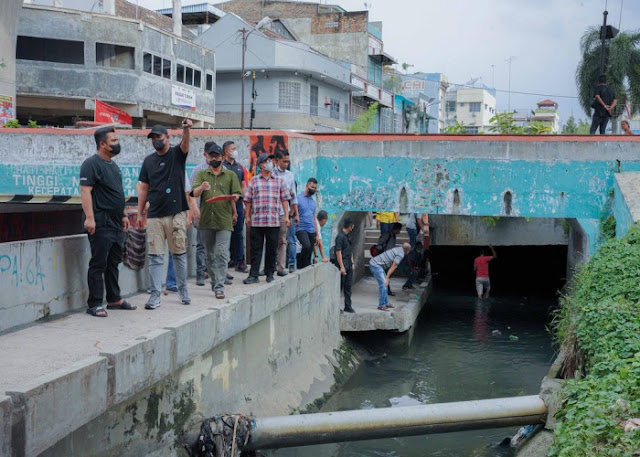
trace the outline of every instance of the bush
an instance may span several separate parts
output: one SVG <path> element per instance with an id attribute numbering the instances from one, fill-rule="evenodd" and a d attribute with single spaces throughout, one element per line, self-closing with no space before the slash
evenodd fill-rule
<path id="1" fill-rule="evenodd" d="M 2 127 L 5 128 L 19 128 L 21 127 L 19 123 L 16 119 L 12 119 L 4 124 Z"/>

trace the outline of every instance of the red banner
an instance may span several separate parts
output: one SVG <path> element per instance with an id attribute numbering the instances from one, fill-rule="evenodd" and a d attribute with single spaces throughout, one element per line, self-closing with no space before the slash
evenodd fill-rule
<path id="1" fill-rule="evenodd" d="M 125 125 L 132 126 L 132 117 L 127 113 L 121 110 L 96 99 L 96 104 L 94 121 L 103 123 L 112 124 Z"/>

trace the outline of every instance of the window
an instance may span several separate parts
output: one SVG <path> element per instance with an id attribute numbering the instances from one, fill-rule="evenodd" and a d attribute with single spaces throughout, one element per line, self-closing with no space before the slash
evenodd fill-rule
<path id="1" fill-rule="evenodd" d="M 206 74 L 206 90 L 209 91 L 213 91 L 213 75 L 211 74 Z"/>
<path id="2" fill-rule="evenodd" d="M 479 127 L 471 127 L 467 126 L 465 128 L 468 134 L 478 134 L 479 132 Z"/>
<path id="3" fill-rule="evenodd" d="M 368 68 L 368 81 L 378 86 L 382 85 L 382 64 L 378 62 L 373 58 L 369 57 Z"/>
<path id="4" fill-rule="evenodd" d="M 144 52 L 143 55 L 143 71 L 156 76 L 160 76 L 167 79 L 171 79 L 171 68 L 172 64 L 171 60 L 165 59 L 159 56 L 149 53 Z"/>
<path id="5" fill-rule="evenodd" d="M 332 98 L 333 99 L 330 99 L 331 104 L 330 107 L 330 117 L 333 119 L 340 119 L 340 101 Z"/>
<path id="6" fill-rule="evenodd" d="M 301 84 L 297 82 L 293 82 L 279 81 L 279 109 L 285 109 L 300 110 L 300 94 Z"/>
<path id="7" fill-rule="evenodd" d="M 176 81 L 183 83 L 190 86 L 201 87 L 202 83 L 201 79 L 202 75 L 201 71 L 191 67 L 181 64 L 176 64 Z"/>
<path id="8" fill-rule="evenodd" d="M 22 36 L 18 36 L 16 52 L 16 58 L 25 60 L 64 63 L 84 65 L 84 42 L 78 41 L 63 40 Z"/>
<path id="9" fill-rule="evenodd" d="M 484 106 L 485 110 L 488 110 L 488 104 L 485 104 Z"/>
<path id="10" fill-rule="evenodd" d="M 161 76 L 162 72 L 162 58 L 158 56 L 154 56 L 153 61 L 153 75 L 157 76 Z"/>
<path id="11" fill-rule="evenodd" d="M 194 81 L 193 85 L 196 87 L 200 88 L 201 86 L 201 71 L 199 70 L 194 70 Z"/>
<path id="12" fill-rule="evenodd" d="M 449 112 L 456 112 L 456 102 L 454 101 L 447 101 L 446 104 L 446 111 Z"/>
<path id="13" fill-rule="evenodd" d="M 469 111 L 472 112 L 480 112 L 481 110 L 481 102 L 470 102 L 469 105 Z"/>
<path id="14" fill-rule="evenodd" d="M 171 79 L 171 61 L 163 58 L 162 63 L 162 76 L 167 79 Z"/>
<path id="15" fill-rule="evenodd" d="M 135 49 L 132 47 L 109 44 L 101 43 L 96 43 L 96 65 L 101 66 L 114 68 L 135 69 L 135 58 L 134 60 Z"/>
<path id="16" fill-rule="evenodd" d="M 318 115 L 318 86 L 311 85 L 310 88 L 310 114 L 313 115 Z"/>
<path id="17" fill-rule="evenodd" d="M 327 27 L 325 28 L 339 28 L 339 23 L 337 22 L 327 22 L 325 26 Z"/>
<path id="18" fill-rule="evenodd" d="M 177 71 L 176 80 L 179 82 L 184 83 L 185 81 L 185 66 L 180 64 L 177 64 Z"/>

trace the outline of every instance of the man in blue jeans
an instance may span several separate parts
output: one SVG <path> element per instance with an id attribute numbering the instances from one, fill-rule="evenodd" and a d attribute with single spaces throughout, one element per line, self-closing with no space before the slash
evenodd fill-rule
<path id="1" fill-rule="evenodd" d="M 378 284 L 379 290 L 379 299 L 378 310 L 386 311 L 390 308 L 395 308 L 388 301 L 388 296 L 387 289 L 390 282 L 390 278 L 402 260 L 411 250 L 411 245 L 408 243 L 403 243 L 402 247 L 397 247 L 386 251 L 373 258 L 369 263 L 369 267 Z M 384 270 L 388 270 L 386 274 Z"/>

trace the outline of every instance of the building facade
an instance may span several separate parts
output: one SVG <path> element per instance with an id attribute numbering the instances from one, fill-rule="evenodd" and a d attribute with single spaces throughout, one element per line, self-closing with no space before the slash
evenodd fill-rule
<path id="1" fill-rule="evenodd" d="M 558 105 L 555 101 L 547 99 L 537 103 L 537 107 L 534 112 L 531 119 L 534 122 L 541 123 L 549 127 L 549 133 L 554 134 L 560 133 L 561 128 Z"/>
<path id="2" fill-rule="evenodd" d="M 496 113 L 496 101 L 495 92 L 485 87 L 465 87 L 461 88 L 455 88 L 448 91 L 446 97 L 446 107 L 445 109 L 447 126 L 455 125 L 457 122 L 463 124 L 469 134 L 486 133 L 490 133 L 490 120 Z"/>
<path id="3" fill-rule="evenodd" d="M 418 110 L 426 121 L 422 121 L 428 130 L 420 133 L 430 133 L 434 134 L 439 133 L 446 127 L 445 99 L 449 85 L 446 76 L 440 73 L 425 73 L 405 74 L 394 72 L 387 73 L 386 84 L 390 83 L 405 97 L 415 102 Z"/>
<path id="4" fill-rule="evenodd" d="M 134 127 L 158 123 L 177 126 L 184 117 L 192 119 L 197 127 L 215 123 L 215 53 L 189 40 L 193 36 L 186 30 L 175 35 L 171 19 L 122 0 L 100 2 L 105 11 L 100 13 L 85 11 L 91 2 L 75 2 L 71 0 L 57 0 L 53 6 L 26 3 L 20 11 L 16 51 L 17 73 L 17 113 L 20 120 L 32 119 L 48 125 L 70 125 L 79 120 L 92 120 L 96 98 L 131 114 Z"/>

